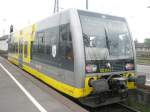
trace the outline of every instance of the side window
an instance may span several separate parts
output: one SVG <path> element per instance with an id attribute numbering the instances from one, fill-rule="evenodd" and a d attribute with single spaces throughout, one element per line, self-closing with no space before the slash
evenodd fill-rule
<path id="1" fill-rule="evenodd" d="M 12 36 L 10 41 L 8 47 L 10 53 L 15 53 L 16 50 L 14 49 L 16 48 L 15 45 L 15 38 L 16 37 Z"/>
<path id="2" fill-rule="evenodd" d="M 13 53 L 18 53 L 18 45 L 16 41 L 14 44 L 13 42 Z"/>
<path id="3" fill-rule="evenodd" d="M 70 24 L 68 23 L 66 24 L 62 24 L 60 27 L 60 47 L 59 49 L 60 53 L 60 57 L 62 61 L 61 63 L 62 63 L 63 68 L 73 71 L 74 69 L 74 61 L 73 48 L 72 39 L 70 31 Z"/>
<path id="4" fill-rule="evenodd" d="M 69 14 L 63 14 L 63 16 L 61 16 L 61 21 L 58 17 L 56 21 L 58 22 L 51 24 L 53 25 L 46 29 L 44 29 L 41 31 L 36 32 L 36 38 L 34 42 L 33 40 L 32 47 L 32 56 L 31 54 L 32 59 L 43 63 L 46 64 L 51 65 L 53 66 L 62 68 L 67 70 L 72 71 L 74 70 L 74 61 L 73 48 L 72 39 L 70 31 L 70 29 Z M 59 23 L 60 21 L 60 25 Z"/>
<path id="5" fill-rule="evenodd" d="M 36 33 L 36 37 L 35 42 L 34 40 L 31 44 L 32 50 L 32 54 L 31 52 L 32 56 L 31 55 L 32 58 L 36 57 L 41 58 L 41 57 L 44 53 L 45 37 L 44 32 L 43 30 L 42 32 L 38 32 Z"/>
<path id="6" fill-rule="evenodd" d="M 53 64 L 54 62 L 56 66 L 57 65 L 60 63 L 57 63 L 58 59 L 58 48 L 59 34 L 59 26 L 55 27 L 54 27 L 48 30 L 49 34 L 49 36 L 47 38 L 47 42 L 46 43 L 47 47 L 46 51 L 47 49 L 47 53 L 49 53 L 50 60 Z"/>
<path id="7" fill-rule="evenodd" d="M 51 40 L 50 36 L 51 32 L 50 31 L 52 30 L 48 29 L 47 29 L 45 33 L 45 54 L 48 55 L 50 55 L 51 51 L 51 50 L 50 41 L 51 43 L 50 38 Z M 47 56 L 49 57 L 51 56 Z"/>
<path id="8" fill-rule="evenodd" d="M 13 36 L 11 36 L 10 39 L 8 46 L 8 49 L 9 53 L 12 53 L 12 46 L 13 48 L 12 44 L 13 42 L 12 39 L 13 41 Z"/>
<path id="9" fill-rule="evenodd" d="M 38 45 L 38 53 L 42 53 L 40 54 L 44 53 L 44 49 L 45 45 L 44 47 L 45 41 L 45 37 L 44 32 L 39 32 L 37 33 Z"/>
<path id="10" fill-rule="evenodd" d="M 28 54 L 28 42 L 24 42 L 24 57 L 27 58 Z"/>
<path id="11" fill-rule="evenodd" d="M 58 52 L 59 33 L 59 26 L 54 26 L 56 27 L 52 27 L 36 33 L 36 38 L 34 42 L 31 44 L 33 44 L 32 47 L 32 56 L 31 56 L 33 60 L 36 60 L 43 63 L 51 65 L 57 66 L 60 64 L 56 61 L 58 61 L 57 58 L 59 50 Z M 55 46 L 55 51 L 54 51 L 53 47 Z M 53 48 L 53 52 L 52 51 Z"/>
<path id="12" fill-rule="evenodd" d="M 33 58 L 33 41 L 31 41 L 31 47 L 30 45 L 31 49 L 30 54 L 30 58 L 33 59 L 32 56 Z"/>
<path id="13" fill-rule="evenodd" d="M 21 39 L 19 42 L 19 54 L 22 54 L 23 52 L 22 53 L 23 49 L 23 44 Z"/>
<path id="14" fill-rule="evenodd" d="M 18 53 L 18 43 L 14 43 L 16 44 L 16 48 L 15 51 L 17 55 Z"/>
<path id="15" fill-rule="evenodd" d="M 36 37 L 35 41 L 32 42 L 32 57 L 33 57 L 37 56 L 38 50 L 38 40 L 37 35 L 36 33 Z"/>
<path id="16" fill-rule="evenodd" d="M 20 54 L 22 54 L 22 44 L 19 45 L 20 49 Z"/>
<path id="17" fill-rule="evenodd" d="M 13 53 L 15 53 L 15 43 L 13 43 Z"/>

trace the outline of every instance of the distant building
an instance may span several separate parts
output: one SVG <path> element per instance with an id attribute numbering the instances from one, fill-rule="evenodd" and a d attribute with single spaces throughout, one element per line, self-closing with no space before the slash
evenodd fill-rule
<path id="1" fill-rule="evenodd" d="M 144 43 L 135 43 L 135 47 L 136 51 L 140 51 L 143 52 L 141 51 L 146 52 L 150 52 L 150 47 L 149 46 L 145 46 Z"/>
<path id="2" fill-rule="evenodd" d="M 7 52 L 8 50 L 8 43 L 9 35 L 5 35 L 1 37 L 0 38 L 0 53 Z"/>

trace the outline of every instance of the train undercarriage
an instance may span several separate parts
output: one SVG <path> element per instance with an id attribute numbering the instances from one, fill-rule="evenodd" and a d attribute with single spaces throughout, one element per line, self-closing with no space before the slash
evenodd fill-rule
<path id="1" fill-rule="evenodd" d="M 128 96 L 128 84 L 126 83 L 131 82 L 135 82 L 135 78 L 131 77 L 132 78 L 127 78 L 123 77 L 120 75 L 111 75 L 109 76 L 104 76 L 104 77 L 97 80 L 90 80 L 89 85 L 94 88 L 92 94 L 91 94 L 88 96 L 84 98 L 82 98 L 81 97 L 80 102 L 83 104 L 90 107 L 96 107 L 110 104 L 117 103 L 123 101 L 125 101 Z"/>

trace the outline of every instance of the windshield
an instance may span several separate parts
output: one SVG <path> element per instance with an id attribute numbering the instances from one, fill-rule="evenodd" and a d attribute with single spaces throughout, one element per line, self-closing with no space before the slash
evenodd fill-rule
<path id="1" fill-rule="evenodd" d="M 133 52 L 130 35 L 128 29 L 127 25 L 125 21 L 107 19 L 93 16 L 85 15 L 80 15 L 80 17 L 83 33 L 83 39 L 85 48 L 86 60 L 102 60 L 121 59 L 125 59 L 132 58 L 133 56 Z"/>

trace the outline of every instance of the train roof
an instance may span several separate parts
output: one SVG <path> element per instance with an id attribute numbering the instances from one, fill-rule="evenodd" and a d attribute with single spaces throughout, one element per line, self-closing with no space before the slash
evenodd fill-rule
<path id="1" fill-rule="evenodd" d="M 111 19 L 115 20 L 126 21 L 124 17 L 117 16 L 106 14 L 101 13 L 92 11 L 85 10 L 75 9 L 81 14 L 83 14 L 89 16 L 95 16 L 106 19 Z"/>
<path id="2" fill-rule="evenodd" d="M 106 17 L 107 19 L 111 19 L 125 21 L 125 19 L 126 18 L 117 16 L 106 14 L 105 14 L 97 12 L 86 10 L 81 9 L 69 8 L 70 9 L 66 9 L 57 13 L 52 15 L 52 16 L 47 17 L 47 18 L 40 21 L 38 23 L 43 21 L 47 19 L 49 19 L 53 17 L 57 16 L 61 14 L 69 12 L 68 13 L 71 11 L 76 10 L 78 12 L 83 14 L 83 13 L 87 15 L 92 15 L 90 16 L 94 15 L 92 16 L 98 16 L 104 18 Z"/>
<path id="3" fill-rule="evenodd" d="M 52 15 L 53 16 L 46 17 L 48 18 L 42 19 L 42 20 L 35 23 L 35 24 L 40 26 L 38 30 L 39 31 L 41 30 L 49 27 L 49 25 L 50 23 L 52 27 L 54 25 L 56 20 L 60 18 L 58 17 L 62 14 L 67 13 L 72 13 L 76 11 L 77 12 L 80 14 L 83 14 L 89 16 L 87 15 L 92 16 L 94 16 L 99 17 L 105 19 L 109 19 L 119 21 L 126 21 L 125 18 L 116 16 L 108 15 L 109 14 L 104 14 L 100 13 L 87 10 L 76 9 L 74 8 L 69 8 L 71 9 L 67 9 Z M 18 31 L 26 31 L 24 30 L 29 28 L 27 27 L 32 27 L 32 25 L 29 25 L 31 26 L 25 27 Z M 51 23 L 48 22 L 51 21 Z M 16 35 L 16 32 L 15 33 Z"/>

